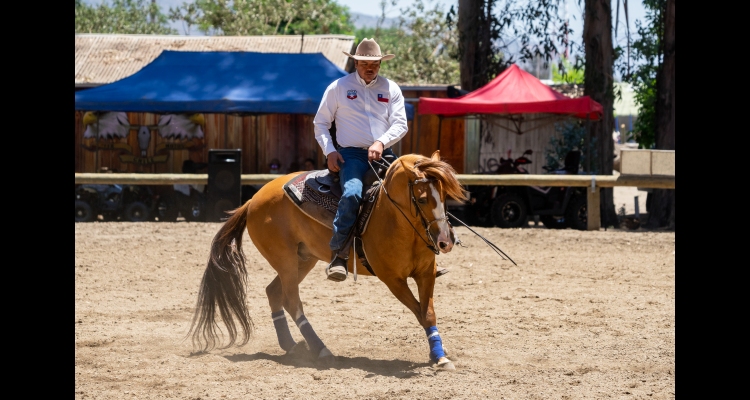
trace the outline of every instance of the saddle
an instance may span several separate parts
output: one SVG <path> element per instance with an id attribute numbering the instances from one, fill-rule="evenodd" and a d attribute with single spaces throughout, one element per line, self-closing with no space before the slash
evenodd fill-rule
<path id="1" fill-rule="evenodd" d="M 317 222 L 331 229 L 333 228 L 333 222 L 342 193 L 338 175 L 326 169 L 300 173 L 283 186 L 286 195 L 292 201 L 307 215 Z M 379 193 L 380 180 L 384 178 L 387 167 L 383 164 L 374 164 L 375 171 L 369 169 L 363 180 L 363 187 L 362 200 L 355 225 L 343 249 L 348 253 L 348 248 L 351 244 L 354 237 L 360 240 L 355 241 L 355 251 L 360 262 L 372 275 L 376 276 L 365 256 L 364 251 L 361 244 L 361 236 L 366 230 L 371 213 Z M 390 163 L 396 160 L 394 156 L 383 156 Z"/>

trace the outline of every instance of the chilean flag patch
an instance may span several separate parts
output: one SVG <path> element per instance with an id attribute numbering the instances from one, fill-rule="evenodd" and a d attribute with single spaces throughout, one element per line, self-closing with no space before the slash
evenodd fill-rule
<path id="1" fill-rule="evenodd" d="M 377 97 L 379 102 L 383 102 L 388 103 L 389 101 L 389 99 L 382 94 L 378 94 Z"/>
<path id="2" fill-rule="evenodd" d="M 347 90 L 347 97 L 348 99 L 353 100 L 357 98 L 357 91 L 355 90 Z"/>

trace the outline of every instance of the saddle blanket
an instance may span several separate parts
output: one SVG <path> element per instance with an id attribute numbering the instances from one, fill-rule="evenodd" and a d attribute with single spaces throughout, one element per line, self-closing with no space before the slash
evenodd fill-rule
<path id="1" fill-rule="evenodd" d="M 342 193 L 340 185 L 327 170 L 320 170 L 301 173 L 293 178 L 283 186 L 286 195 L 292 201 L 306 214 L 319 223 L 331 229 L 333 228 L 333 221 L 338 207 L 338 203 Z M 355 227 L 357 233 L 362 234 L 365 230 L 378 193 L 379 182 L 375 182 L 363 195 L 363 203 Z"/>

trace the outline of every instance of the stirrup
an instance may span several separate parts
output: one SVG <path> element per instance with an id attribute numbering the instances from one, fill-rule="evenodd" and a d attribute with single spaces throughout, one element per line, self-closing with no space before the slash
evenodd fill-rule
<path id="1" fill-rule="evenodd" d="M 326 266 L 326 270 L 327 279 L 333 281 L 340 282 L 346 280 L 348 276 L 347 260 L 345 260 L 339 257 L 335 257 L 333 261 Z M 338 260 L 344 261 L 344 265 L 333 265 Z"/>
<path id="2" fill-rule="evenodd" d="M 449 270 L 445 268 L 438 268 L 436 274 L 436 278 L 446 274 L 450 271 Z"/>

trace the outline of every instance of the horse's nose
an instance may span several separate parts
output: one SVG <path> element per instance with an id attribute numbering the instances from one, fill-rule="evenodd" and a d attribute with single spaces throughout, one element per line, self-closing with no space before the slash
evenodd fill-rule
<path id="1" fill-rule="evenodd" d="M 447 241 L 439 241 L 438 245 L 441 251 L 444 253 L 450 252 L 452 249 L 454 244 L 450 241 L 449 240 Z"/>

